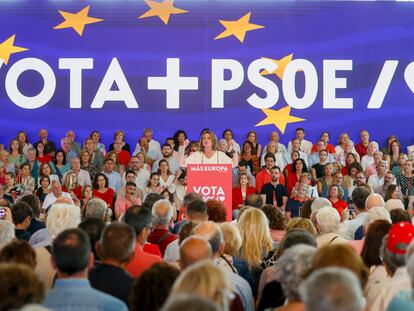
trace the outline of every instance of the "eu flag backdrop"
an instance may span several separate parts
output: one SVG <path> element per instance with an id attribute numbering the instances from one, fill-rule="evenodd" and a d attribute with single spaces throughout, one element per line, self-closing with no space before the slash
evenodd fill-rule
<path id="1" fill-rule="evenodd" d="M 359 130 L 366 129 L 372 133 L 373 139 L 383 143 L 387 135 L 396 134 L 405 146 L 413 141 L 414 89 L 414 23 L 414 3 L 404 2 L 297 1 L 154 0 L 138 1 L 115 0 L 65 1 L 17 1 L 0 1 L 0 141 L 5 143 L 21 129 L 26 130 L 33 141 L 39 128 L 48 128 L 52 139 L 61 138 L 67 129 L 74 129 L 81 141 L 94 129 L 99 129 L 105 141 L 111 140 L 114 130 L 125 129 L 129 142 L 135 142 L 145 126 L 155 128 L 155 138 L 165 138 L 178 129 L 185 129 L 190 137 L 197 139 L 199 132 L 207 127 L 220 132 L 226 128 L 232 128 L 238 140 L 242 141 L 249 130 L 256 130 L 261 141 L 265 141 L 272 130 L 279 131 L 283 143 L 292 138 L 296 127 L 305 127 L 308 139 L 316 140 L 324 129 L 330 131 L 333 142 L 342 132 L 347 132 L 356 141 Z"/>

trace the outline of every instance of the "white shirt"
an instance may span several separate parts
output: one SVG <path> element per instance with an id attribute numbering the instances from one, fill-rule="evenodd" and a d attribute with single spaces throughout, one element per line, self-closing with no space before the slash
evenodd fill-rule
<path id="1" fill-rule="evenodd" d="M 159 168 L 159 161 L 163 159 L 166 160 L 169 164 L 169 169 L 173 175 L 174 174 L 178 171 L 179 167 L 180 169 L 179 163 L 177 159 L 173 157 L 167 158 L 162 157 L 160 160 L 155 161 L 152 168 L 152 172 L 157 172 Z"/>
<path id="2" fill-rule="evenodd" d="M 397 293 L 411 288 L 411 282 L 406 266 L 397 269 L 394 274 L 389 280 L 387 284 L 384 287 L 379 293 L 371 306 L 370 310 L 380 311 L 384 311 L 387 309 L 388 305 Z"/>
<path id="3" fill-rule="evenodd" d="M 278 143 L 277 148 L 278 152 L 281 153 L 287 152 L 287 150 L 285 146 L 286 145 L 284 145 L 280 143 Z M 267 146 L 269 145 L 266 145 L 263 150 L 263 153 L 266 154 L 267 152 Z"/>
<path id="4" fill-rule="evenodd" d="M 311 152 L 313 145 L 311 142 L 304 139 L 300 142 L 300 147 L 299 149 L 304 152 L 309 156 L 311 155 Z M 290 141 L 288 145 L 288 152 L 291 153 L 292 149 L 292 142 Z"/>
<path id="5" fill-rule="evenodd" d="M 374 163 L 374 157 L 367 154 L 368 155 L 363 156 L 361 160 L 361 165 L 364 171 L 365 171 L 366 168 Z"/>
<path id="6" fill-rule="evenodd" d="M 56 202 L 57 200 L 57 199 L 53 193 L 54 192 L 50 192 L 45 198 L 45 199 L 42 206 L 43 208 L 44 209 L 45 209 Z M 62 195 L 61 198 L 67 198 L 71 199 L 71 195 L 69 193 L 65 192 L 62 191 Z"/>
<path id="7" fill-rule="evenodd" d="M 166 188 L 170 193 L 174 193 L 176 188 L 175 187 L 175 182 L 174 184 L 175 176 L 176 175 L 169 175 L 166 181 L 160 176 L 160 181 L 159 185 L 162 187 Z"/>
<path id="8" fill-rule="evenodd" d="M 347 234 L 350 240 L 354 240 L 356 231 L 363 223 L 367 214 L 367 212 L 361 212 L 363 213 L 359 213 L 355 219 L 349 220 L 344 221 L 344 225 L 346 226 L 347 230 Z"/>
<path id="9" fill-rule="evenodd" d="M 368 306 L 372 306 L 375 300 L 380 294 L 383 289 L 387 287 L 389 282 L 390 278 L 387 274 L 385 267 L 382 265 L 378 266 L 373 266 L 370 268 L 370 272 L 367 283 L 364 289 L 364 295 L 366 298 Z"/>
<path id="10" fill-rule="evenodd" d="M 168 245 L 165 251 L 164 256 L 164 261 L 171 262 L 175 263 L 176 262 L 181 259 L 180 258 L 179 245 L 178 239 L 176 239 Z"/>
<path id="11" fill-rule="evenodd" d="M 135 181 L 136 186 L 143 191 L 147 186 L 148 181 L 150 177 L 150 172 L 147 171 L 149 170 L 144 169 L 140 169 L 137 175 Z"/>
<path id="12" fill-rule="evenodd" d="M 384 183 L 384 177 L 379 177 L 376 172 L 375 174 L 370 176 L 368 179 L 368 185 L 370 185 L 372 189 L 375 189 L 383 185 Z"/>
<path id="13" fill-rule="evenodd" d="M 83 187 L 83 186 L 87 185 L 91 185 L 91 181 L 89 172 L 85 170 L 81 169 L 77 175 L 78 180 L 78 184 Z M 67 174 L 73 172 L 72 170 L 65 173 L 62 178 L 63 182 L 65 179 Z"/>
<path id="14" fill-rule="evenodd" d="M 273 154 L 275 157 L 275 165 L 278 166 L 283 172 L 284 167 L 287 165 L 285 156 L 283 153 L 279 152 L 277 153 L 273 153 Z M 265 166 L 265 157 L 267 153 L 263 153 L 261 157 L 261 166 Z"/>
<path id="15" fill-rule="evenodd" d="M 305 161 L 305 163 L 308 167 L 309 169 L 309 162 L 307 154 L 302 151 L 299 151 L 299 157 Z M 285 159 L 286 163 L 290 164 L 291 162 L 292 164 L 291 156 L 291 152 L 289 153 L 285 153 Z"/>
<path id="16" fill-rule="evenodd" d="M 230 164 L 234 165 L 232 159 L 229 157 L 224 153 L 220 151 L 214 151 L 213 155 L 209 158 L 205 156 L 203 152 L 195 152 L 185 159 L 185 167 L 189 164 Z"/>

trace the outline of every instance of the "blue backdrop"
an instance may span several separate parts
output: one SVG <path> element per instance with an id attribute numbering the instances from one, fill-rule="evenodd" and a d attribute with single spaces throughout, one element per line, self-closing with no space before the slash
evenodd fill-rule
<path id="1" fill-rule="evenodd" d="M 332 142 L 345 130 L 356 141 L 360 129 L 364 128 L 370 131 L 374 139 L 382 143 L 387 135 L 396 134 L 405 146 L 413 141 L 414 95 L 403 76 L 406 68 L 414 59 L 414 4 L 397 2 L 359 2 L 241 1 L 176 0 L 174 6 L 189 12 L 171 15 L 167 25 L 157 16 L 137 19 L 151 8 L 143 1 L 30 1 L 0 1 L 0 43 L 15 35 L 14 46 L 27 47 L 27 51 L 11 54 L 9 62 L 0 68 L 0 141 L 7 144 L 20 128 L 26 130 L 31 141 L 37 140 L 37 131 L 43 127 L 48 128 L 52 139 L 61 138 L 67 129 L 74 129 L 81 141 L 94 129 L 99 129 L 106 143 L 111 141 L 114 130 L 125 129 L 128 141 L 134 144 L 145 127 L 154 127 L 156 139 L 172 136 L 175 130 L 183 128 L 195 140 L 202 128 L 208 127 L 221 132 L 225 128 L 233 128 L 237 141 L 243 141 L 245 134 L 252 129 L 257 131 L 262 142 L 266 141 L 270 131 L 278 129 L 273 125 L 254 127 L 266 117 L 262 110 L 253 107 L 245 100 L 255 92 L 263 98 L 266 94 L 247 79 L 247 68 L 251 62 L 262 57 L 279 59 L 293 53 L 293 59 L 307 59 L 315 66 L 318 76 L 318 92 L 315 102 L 308 109 L 291 109 L 291 114 L 306 121 L 288 124 L 281 139 L 284 143 L 293 137 L 295 127 L 305 127 L 309 139 L 316 140 L 324 129 L 331 132 Z M 51 67 L 56 77 L 56 90 L 48 103 L 38 109 L 25 109 L 17 106 L 10 99 L 4 87 L 7 73 L 17 61 L 30 57 L 39 58 Z M 128 109 L 123 102 L 106 102 L 102 109 L 91 109 L 90 105 L 114 56 L 118 59 L 126 78 L 139 105 L 138 109 Z M 180 76 L 198 77 L 198 90 L 180 91 L 180 109 L 166 109 L 166 91 L 147 89 L 148 76 L 166 76 L 166 58 L 180 58 Z M 225 92 L 223 109 L 211 108 L 211 59 L 234 59 L 242 64 L 245 72 L 243 84 L 237 89 Z M 337 90 L 337 97 L 353 97 L 353 109 L 323 109 L 323 60 L 353 60 L 353 70 L 337 72 L 338 77 L 347 78 L 347 88 Z M 69 71 L 59 69 L 59 58 L 93 58 L 94 68 L 83 72 L 82 109 L 69 108 Z M 398 60 L 398 65 L 382 105 L 379 109 L 368 109 L 367 105 L 386 60 Z M 53 29 L 64 21 L 58 10 L 75 13 L 83 9 L 90 4 L 89 15 L 104 21 L 86 25 L 82 37 L 71 28 Z M 260 29 L 247 31 L 243 44 L 234 36 L 213 40 L 226 29 L 218 20 L 235 21 L 251 12 L 250 23 L 266 26 Z M 35 71 L 28 71 L 19 76 L 18 87 L 25 96 L 34 96 L 43 89 L 43 79 Z M 286 107 L 281 80 L 275 75 L 266 76 L 279 87 L 280 99 L 271 109 L 276 110 Z M 303 94 L 305 86 L 303 75 L 298 72 L 297 85 L 298 96 Z"/>

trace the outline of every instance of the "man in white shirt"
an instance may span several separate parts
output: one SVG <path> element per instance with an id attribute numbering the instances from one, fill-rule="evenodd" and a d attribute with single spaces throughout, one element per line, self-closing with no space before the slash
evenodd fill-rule
<path id="1" fill-rule="evenodd" d="M 367 211 L 365 207 L 366 198 L 370 195 L 370 191 L 365 187 L 361 186 L 354 189 L 352 193 L 352 200 L 354 208 L 354 213 L 351 211 L 353 219 L 344 221 L 344 224 L 347 229 L 347 234 L 349 239 L 354 240 L 356 231 L 363 223 L 367 214 Z"/>
<path id="2" fill-rule="evenodd" d="M 284 153 L 287 151 L 285 146 L 279 142 L 280 137 L 277 131 L 272 131 L 270 135 L 269 142 L 274 142 L 277 144 L 277 148 L 278 152 L 283 153 Z M 264 148 L 262 153 L 265 154 L 268 152 L 267 149 L 267 144 Z"/>
<path id="3" fill-rule="evenodd" d="M 166 143 L 165 142 L 162 146 L 161 152 L 163 157 L 159 160 L 155 161 L 152 168 L 152 172 L 157 172 L 159 167 L 159 162 L 161 159 L 165 159 L 168 163 L 170 172 L 175 175 L 179 168 L 179 164 L 177 160 L 177 159 L 172 156 L 173 152 L 173 151 L 170 145 Z"/>
<path id="4" fill-rule="evenodd" d="M 305 135 L 305 132 L 303 128 L 297 128 L 295 132 L 296 136 L 296 139 L 298 139 L 300 144 L 300 150 L 307 154 L 308 157 L 309 155 L 310 157 L 313 144 L 311 142 L 304 139 Z M 288 152 L 291 153 L 292 149 L 292 140 L 288 145 Z"/>
<path id="5" fill-rule="evenodd" d="M 60 183 L 57 181 L 52 181 L 51 190 L 51 192 L 46 196 L 42 206 L 44 210 L 45 209 L 49 208 L 48 207 L 57 202 L 60 203 L 69 203 L 73 204 L 73 201 L 70 194 L 62 191 L 62 187 Z"/>
<path id="6" fill-rule="evenodd" d="M 151 159 L 156 160 L 160 158 L 161 156 L 161 150 L 160 143 L 152 138 L 153 136 L 153 132 L 151 128 L 145 128 L 143 132 L 143 137 L 141 137 L 146 139 L 147 144 L 140 140 L 136 146 L 136 148 L 133 154 L 137 154 L 138 152 L 145 151 Z"/>
<path id="7" fill-rule="evenodd" d="M 369 177 L 368 182 L 372 189 L 376 189 L 384 184 L 384 177 L 386 173 L 387 167 L 387 162 L 383 160 L 377 164 L 376 169 L 377 172 Z"/>
<path id="8" fill-rule="evenodd" d="M 129 169 L 133 171 L 136 174 L 135 183 L 140 190 L 142 191 L 146 188 L 148 181 L 150 177 L 150 173 L 148 170 L 139 168 L 140 161 L 138 157 L 134 156 L 130 159 L 129 165 Z M 125 174 L 123 178 L 123 182 L 125 185 Z"/>
<path id="9" fill-rule="evenodd" d="M 89 172 L 85 170 L 81 169 L 80 163 L 80 159 L 76 157 L 71 160 L 71 166 L 72 170 L 64 174 L 62 180 L 65 180 L 66 175 L 71 172 L 72 172 L 76 173 L 78 180 L 79 185 L 83 187 L 83 186 L 87 185 L 91 185 L 91 181 Z"/>

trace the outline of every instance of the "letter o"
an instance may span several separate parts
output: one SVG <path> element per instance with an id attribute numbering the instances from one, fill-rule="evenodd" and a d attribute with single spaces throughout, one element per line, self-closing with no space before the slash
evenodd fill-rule
<path id="1" fill-rule="evenodd" d="M 15 63 L 8 71 L 5 81 L 5 88 L 10 100 L 14 102 L 18 106 L 25 109 L 35 109 L 47 104 L 54 94 L 56 87 L 56 79 L 53 71 L 47 63 L 37 58 L 25 58 Z M 28 70 L 33 70 L 39 73 L 45 82 L 42 90 L 38 95 L 30 97 L 23 95 L 17 87 L 17 81 L 21 74 Z"/>

